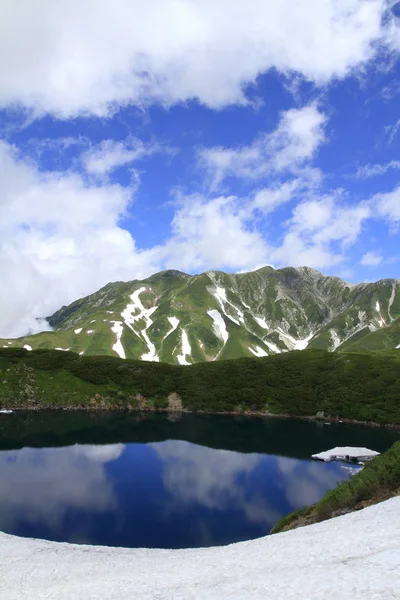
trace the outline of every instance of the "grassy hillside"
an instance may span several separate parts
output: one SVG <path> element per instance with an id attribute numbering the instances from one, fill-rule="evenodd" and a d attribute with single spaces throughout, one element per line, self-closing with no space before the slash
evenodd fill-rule
<path id="1" fill-rule="evenodd" d="M 396 351 L 384 351 L 365 354 L 347 353 L 334 354 L 318 350 L 299 351 L 262 358 L 244 358 L 208 363 L 201 363 L 185 367 L 121 359 L 108 356 L 80 356 L 75 353 L 48 350 L 0 349 L 0 408 L 71 408 L 136 409 L 180 409 L 193 411 L 282 413 L 297 416 L 312 416 L 321 411 L 333 418 L 372 421 L 383 424 L 400 424 L 400 353 Z"/>
<path id="2" fill-rule="evenodd" d="M 164 271 L 142 281 L 110 283 L 98 291 L 61 308 L 47 319 L 53 330 L 14 339 L 0 339 L 0 347 L 25 347 L 29 349 L 61 349 L 87 356 L 108 355 L 137 360 L 166 362 L 174 365 L 272 355 L 305 348 L 334 351 L 365 351 L 400 347 L 400 281 L 389 278 L 375 283 L 351 285 L 335 277 L 327 277 L 309 267 L 276 269 L 264 267 L 256 271 L 237 275 L 214 271 L 192 276 L 176 271 Z"/>
<path id="3" fill-rule="evenodd" d="M 321 501 L 310 507 L 299 510 L 284 517 L 273 527 L 272 534 L 328 519 L 384 500 L 400 493 L 400 441 L 394 444 L 391 449 L 366 464 L 363 470 L 356 474 L 348 481 L 341 484 L 336 488 L 328 492 Z"/>

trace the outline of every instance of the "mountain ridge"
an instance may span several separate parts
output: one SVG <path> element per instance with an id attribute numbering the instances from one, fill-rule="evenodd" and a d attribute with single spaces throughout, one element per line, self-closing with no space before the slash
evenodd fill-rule
<path id="1" fill-rule="evenodd" d="M 28 349 L 47 348 L 76 351 L 80 354 L 108 354 L 126 358 L 161 361 L 180 365 L 245 356 L 264 356 L 308 347 L 333 351 L 347 349 L 358 350 L 400 347 L 400 279 L 385 279 L 370 283 L 351 284 L 335 276 L 327 276 L 309 267 L 286 267 L 276 270 L 269 265 L 248 273 L 229 274 L 218 270 L 192 275 L 176 270 L 160 271 L 143 280 L 108 283 L 96 292 L 63 307 L 46 319 L 53 330 L 13 340 L 0 339 L 0 346 L 24 346 Z"/>

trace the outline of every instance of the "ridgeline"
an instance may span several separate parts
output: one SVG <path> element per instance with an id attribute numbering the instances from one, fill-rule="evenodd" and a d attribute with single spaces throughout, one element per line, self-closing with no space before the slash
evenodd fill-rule
<path id="1" fill-rule="evenodd" d="M 244 358 L 215 362 L 200 363 L 184 367 L 154 362 L 127 360 L 109 356 L 80 356 L 74 352 L 50 350 L 29 351 L 19 348 L 0 349 L 0 409 L 141 410 L 199 411 L 227 413 L 278 414 L 302 417 L 319 415 L 325 419 L 344 419 L 376 423 L 383 425 L 400 425 L 400 352 L 395 350 L 379 351 L 368 353 L 331 353 L 321 350 L 307 350 L 290 352 L 262 358 Z"/>

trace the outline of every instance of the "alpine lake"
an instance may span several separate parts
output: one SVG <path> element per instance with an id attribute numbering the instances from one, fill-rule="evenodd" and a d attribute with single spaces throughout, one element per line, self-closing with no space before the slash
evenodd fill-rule
<path id="1" fill-rule="evenodd" d="M 8 534 L 81 544 L 155 548 L 183 548 L 222 545 L 267 535 L 279 518 L 301 507 L 319 501 L 329 489 L 352 476 L 359 466 L 338 462 L 323 463 L 311 459 L 312 454 L 338 446 L 365 446 L 383 453 L 400 437 L 399 431 L 340 423 L 329 424 L 297 419 L 185 414 L 80 412 L 17 412 L 8 415 L 0 414 L 0 530 Z"/>

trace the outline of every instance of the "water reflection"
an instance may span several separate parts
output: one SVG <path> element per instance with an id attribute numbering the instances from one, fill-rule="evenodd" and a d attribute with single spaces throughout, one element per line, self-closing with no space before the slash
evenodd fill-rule
<path id="1" fill-rule="evenodd" d="M 169 440 L 164 442 L 144 444 L 77 445 L 60 448 L 25 449 L 0 452 L 0 530 L 19 535 L 94 544 L 155 547 L 184 547 L 222 544 L 266 535 L 280 516 L 301 506 L 315 502 L 339 481 L 351 475 L 338 464 L 327 464 L 272 455 L 219 450 L 178 440 Z"/>
<path id="2" fill-rule="evenodd" d="M 170 509 L 177 512 L 185 510 L 195 503 L 213 511 L 236 510 L 241 511 L 244 517 L 251 521 L 268 525 L 280 516 L 279 512 L 270 507 L 266 499 L 259 494 L 258 490 L 251 485 L 251 476 L 257 467 L 263 460 L 263 455 L 255 454 L 243 454 L 222 450 L 215 450 L 181 441 L 168 441 L 152 445 L 163 463 L 163 479 L 164 487 L 171 497 Z"/>
<path id="3" fill-rule="evenodd" d="M 85 445 L 51 449 L 39 449 L 25 448 L 21 450 L 0 452 L 0 529 L 4 531 L 13 531 L 20 528 L 35 526 L 41 528 L 45 525 L 56 538 L 68 511 L 72 509 L 76 511 L 88 510 L 95 513 L 100 513 L 117 507 L 116 497 L 112 485 L 107 476 L 105 464 L 120 458 L 124 450 L 124 444 L 99 446 Z"/>

